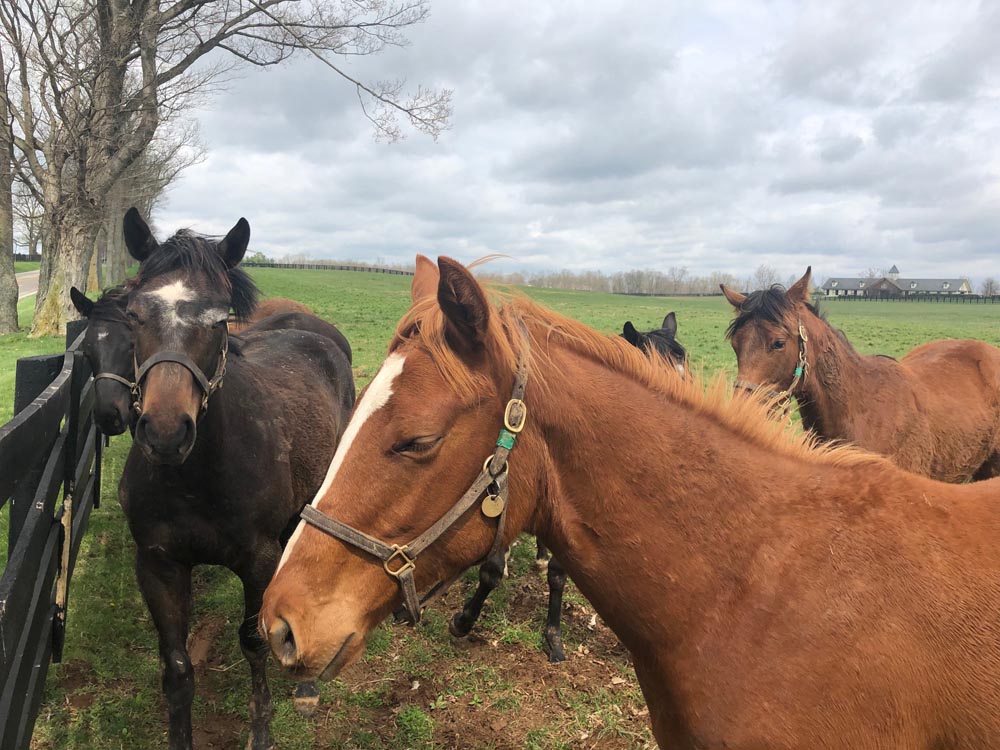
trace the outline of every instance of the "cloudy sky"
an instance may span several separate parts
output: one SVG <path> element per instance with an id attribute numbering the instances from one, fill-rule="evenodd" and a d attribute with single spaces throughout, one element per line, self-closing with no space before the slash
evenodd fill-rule
<path id="1" fill-rule="evenodd" d="M 897 263 L 904 275 L 964 275 L 978 279 L 1000 271 L 1000 2 L 706 0 L 702 2 L 583 0 L 431 0 L 431 18 L 410 32 L 411 47 L 345 63 L 352 74 L 370 80 L 405 76 L 410 84 L 454 88 L 452 127 L 436 142 L 412 130 L 400 144 L 376 143 L 350 86 L 306 56 L 273 71 L 249 70 L 196 114 L 208 155 L 176 184 L 155 219 L 163 230 L 189 225 L 207 232 L 224 232 L 243 214 L 253 225 L 253 248 L 274 256 L 300 252 L 319 258 L 409 262 L 416 251 L 470 260 L 489 253 L 508 253 L 503 269 L 623 269 L 683 266 L 698 274 L 722 270 L 744 277 L 766 262 L 786 276 L 812 264 L 819 275 L 845 275 Z"/>

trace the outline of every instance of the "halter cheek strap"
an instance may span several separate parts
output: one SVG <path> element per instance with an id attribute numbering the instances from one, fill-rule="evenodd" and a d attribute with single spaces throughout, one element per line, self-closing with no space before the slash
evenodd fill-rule
<path id="1" fill-rule="evenodd" d="M 223 330 L 223 340 L 219 357 L 214 376 L 210 380 L 195 362 L 184 352 L 167 350 L 155 353 L 143 362 L 140 367 L 135 359 L 135 383 L 129 383 L 123 378 L 109 374 L 105 376 L 122 382 L 129 386 L 133 393 L 134 399 L 133 407 L 138 414 L 143 413 L 141 385 L 151 369 L 158 364 L 165 362 L 171 362 L 182 365 L 189 371 L 202 391 L 201 414 L 207 411 L 208 401 L 211 395 L 222 386 L 226 370 L 229 340 L 228 331 L 228 323 Z"/>
<path id="2" fill-rule="evenodd" d="M 808 373 L 807 349 L 808 335 L 800 320 L 798 326 L 798 342 L 799 348 L 797 364 L 794 371 L 792 381 L 786 389 L 779 391 L 768 389 L 764 392 L 768 397 L 776 399 L 778 404 L 782 404 L 786 413 L 790 410 L 790 402 L 795 390 Z M 734 388 L 750 391 L 756 391 L 761 388 L 760 384 L 737 379 L 734 383 Z"/>
<path id="3" fill-rule="evenodd" d="M 481 501 L 481 511 L 487 518 L 498 518 L 493 544 L 483 560 L 495 555 L 503 546 L 508 490 L 508 456 L 526 422 L 527 411 L 523 399 L 527 376 L 525 359 L 521 358 L 512 395 L 505 408 L 504 426 L 500 431 L 494 450 L 485 460 L 482 471 L 469 488 L 444 515 L 424 532 L 406 545 L 389 544 L 324 514 L 312 505 L 306 505 L 301 514 L 302 519 L 325 533 L 380 560 L 386 573 L 397 582 L 403 597 L 403 611 L 397 617 L 415 624 L 420 620 L 422 609 L 429 599 L 441 590 L 444 584 L 438 582 L 422 601 L 418 595 L 414 578 L 417 557 L 461 519 L 472 506 Z"/>

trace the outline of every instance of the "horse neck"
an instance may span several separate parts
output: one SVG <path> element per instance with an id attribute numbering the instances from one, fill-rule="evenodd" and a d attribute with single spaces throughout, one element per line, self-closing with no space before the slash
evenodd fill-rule
<path id="1" fill-rule="evenodd" d="M 884 386 L 886 363 L 879 358 L 859 355 L 829 324 L 813 315 L 808 325 L 807 375 L 795 392 L 804 427 L 826 438 L 856 441 L 857 431 L 866 421 L 865 406 L 868 402 L 865 396 Z"/>
<path id="2" fill-rule="evenodd" d="M 804 467 L 789 456 L 771 454 L 719 424 L 712 415 L 672 402 L 631 379 L 585 357 L 561 351 L 550 358 L 545 394 L 534 392 L 529 408 L 534 442 L 517 448 L 537 462 L 532 483 L 522 491 L 540 499 L 529 527 L 549 546 L 599 614 L 633 652 L 657 658 L 698 628 L 698 619 L 709 616 L 724 588 L 741 578 L 766 533 L 762 506 L 801 496 L 801 483 L 819 480 L 827 466 Z M 520 457 L 515 454 L 511 462 L 513 477 Z"/>

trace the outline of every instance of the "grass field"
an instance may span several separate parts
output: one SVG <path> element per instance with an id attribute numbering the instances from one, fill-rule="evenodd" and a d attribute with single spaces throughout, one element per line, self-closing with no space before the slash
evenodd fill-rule
<path id="1" fill-rule="evenodd" d="M 437 604 L 417 629 L 383 626 L 374 636 L 365 659 L 337 680 L 322 686 L 322 707 L 314 720 L 301 719 L 292 710 L 290 682 L 272 667 L 272 689 L 276 702 L 275 735 L 280 748 L 439 748 L 552 750 L 556 748 L 638 748 L 651 746 L 646 713 L 626 653 L 581 597 L 568 587 L 565 621 L 568 662 L 550 667 L 541 651 L 539 634 L 545 603 L 545 585 L 532 566 L 533 545 L 523 541 L 515 550 L 511 575 L 486 606 L 484 617 L 468 641 L 456 642 L 447 634 L 446 621 L 472 583 L 471 575 Z M 107 455 L 102 507 L 94 513 L 74 578 L 65 663 L 52 669 L 33 746 L 41 750 L 165 747 L 165 712 L 161 700 L 155 634 L 136 587 L 131 567 L 132 544 L 116 499 L 116 484 L 130 441 L 116 437 Z M 221 570 L 199 569 L 191 649 L 199 678 L 195 706 L 196 748 L 243 748 L 249 684 L 236 637 L 242 602 L 236 578 Z M 358 384 L 365 384 L 380 364 L 394 324 L 409 304 L 408 278 L 359 273 L 257 269 L 253 274 L 266 295 L 296 297 L 339 326 L 353 343 Z M 547 305 L 611 334 L 630 318 L 640 330 L 656 327 L 670 309 L 678 313 L 680 340 L 688 347 L 694 366 L 735 372 L 734 354 L 722 336 L 731 314 L 723 298 L 659 299 L 528 289 L 527 293 Z M 941 337 L 976 337 L 1000 346 L 1000 305 L 834 303 L 828 306 L 830 321 L 843 329 L 861 352 L 900 355 L 917 344 Z M 33 340 L 20 333 L 0 339 L 0 421 L 9 417 L 15 358 L 63 348 L 59 339 Z"/>
<path id="2" fill-rule="evenodd" d="M 30 271 L 38 270 L 40 266 L 40 263 L 36 261 L 33 262 L 29 261 L 15 261 L 15 273 L 20 273 Z"/>

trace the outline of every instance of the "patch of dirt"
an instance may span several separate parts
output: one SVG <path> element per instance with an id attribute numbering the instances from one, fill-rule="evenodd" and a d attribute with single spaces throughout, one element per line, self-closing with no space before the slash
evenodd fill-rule
<path id="1" fill-rule="evenodd" d="M 66 700 L 68 705 L 75 710 L 84 710 L 93 705 L 95 698 L 92 688 L 92 667 L 89 662 L 82 660 L 75 660 L 62 664 L 58 682 L 59 686 L 66 692 Z"/>
<path id="2" fill-rule="evenodd" d="M 195 626 L 188 638 L 187 645 L 190 659 L 195 668 L 207 665 L 211 654 L 219 649 L 213 649 L 214 644 L 225 628 L 227 623 L 224 617 L 217 616 L 215 617 L 203 617 Z"/>
<path id="3" fill-rule="evenodd" d="M 220 714 L 199 721 L 195 719 L 192 731 L 193 746 L 199 750 L 244 750 L 241 741 L 241 734 L 245 728 L 246 722 L 230 714 Z"/>

